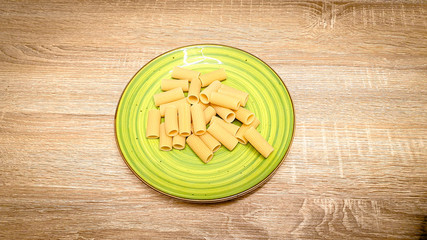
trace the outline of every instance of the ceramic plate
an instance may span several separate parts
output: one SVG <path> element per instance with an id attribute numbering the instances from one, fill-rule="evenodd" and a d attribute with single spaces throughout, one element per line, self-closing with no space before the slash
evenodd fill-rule
<path id="1" fill-rule="evenodd" d="M 116 111 L 115 122 L 116 139 L 120 151 L 125 162 L 137 177 L 149 186 L 162 193 L 174 197 L 186 200 L 200 202 L 215 202 L 227 200 L 240 196 L 253 190 L 260 186 L 269 179 L 282 163 L 290 147 L 293 138 L 294 128 L 294 111 L 292 101 L 287 89 L 279 76 L 264 62 L 250 53 L 232 47 L 220 45 L 193 45 L 175 49 L 158 56 L 142 67 L 130 81 L 123 92 Z M 250 93 L 246 108 L 255 113 L 261 123 L 257 129 L 276 150 L 265 160 L 250 144 L 244 145 L 238 144 L 232 152 L 223 147 L 215 153 L 213 159 L 207 164 L 203 163 L 188 146 L 183 150 L 159 151 L 159 139 L 145 139 L 145 130 L 148 110 L 156 108 L 153 101 L 153 95 L 160 92 L 160 85 L 161 79 L 171 78 L 171 71 L 174 66 L 179 66 L 205 73 L 220 68 L 225 68 L 228 78 L 222 83 Z"/>

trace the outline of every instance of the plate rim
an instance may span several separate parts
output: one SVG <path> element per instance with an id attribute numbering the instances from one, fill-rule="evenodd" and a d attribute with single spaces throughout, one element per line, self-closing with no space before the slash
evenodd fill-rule
<path id="1" fill-rule="evenodd" d="M 187 45 L 171 49 L 160 54 L 156 56 L 142 66 L 131 78 L 128 82 L 123 90 L 117 103 L 114 119 L 114 131 L 115 141 L 121 157 L 127 166 L 136 177 L 146 185 L 160 194 L 164 195 L 187 202 L 196 203 L 216 203 L 223 202 L 238 198 L 250 193 L 254 191 L 262 186 L 270 180 L 279 168 L 283 163 L 290 151 L 293 142 L 296 129 L 295 116 L 295 109 L 291 95 L 287 87 L 280 76 L 273 68 L 260 58 L 253 54 L 240 48 L 222 44 L 216 44 L 204 43 L 202 44 L 195 44 Z M 197 199 L 185 198 L 173 195 L 162 191 L 156 188 L 147 182 L 134 171 L 124 156 L 119 144 L 117 133 L 117 117 L 119 106 L 123 96 L 129 85 L 138 73 L 145 67 L 153 61 L 161 56 L 177 50 L 192 47 L 196 47 L 198 46 L 210 46 L 225 47 L 235 49 L 241 51 L 250 55 L 254 57 L 260 61 L 272 70 L 275 75 L 279 78 L 281 83 L 285 88 L 289 96 L 291 102 L 291 106 L 293 111 L 293 129 L 290 143 L 288 148 L 286 151 L 284 156 L 274 170 L 269 173 L 265 178 L 256 184 L 249 188 L 241 192 L 225 197 L 218 198 L 212 199 Z"/>

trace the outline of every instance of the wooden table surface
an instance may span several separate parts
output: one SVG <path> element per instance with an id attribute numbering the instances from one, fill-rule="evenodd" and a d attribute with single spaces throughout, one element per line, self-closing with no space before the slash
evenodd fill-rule
<path id="1" fill-rule="evenodd" d="M 269 0 L 237 1 L 180 1 L 159 0 L 155 1 L 1 1 L 0 13 L 0 239 L 323 239 L 419 239 L 427 236 L 427 3 L 422 1 L 366 1 L 358 2 L 302 1 L 290 2 Z M 124 163 L 116 146 L 113 125 L 116 105 L 125 86 L 137 70 L 154 57 L 173 48 L 198 43 L 215 43 L 229 45 L 249 51 L 267 62 L 283 79 L 293 98 L 296 114 L 296 132 L 291 150 L 283 165 L 266 185 L 249 195 L 220 204 L 193 204 L 170 198 L 151 189 L 138 180 Z"/>

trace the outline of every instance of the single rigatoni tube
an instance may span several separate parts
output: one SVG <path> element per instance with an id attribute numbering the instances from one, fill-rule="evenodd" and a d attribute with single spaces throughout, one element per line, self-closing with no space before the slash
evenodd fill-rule
<path id="1" fill-rule="evenodd" d="M 204 134 L 199 136 L 200 138 L 212 152 L 216 152 L 221 147 L 221 143 L 217 140 L 210 134 L 207 132 Z"/>
<path id="2" fill-rule="evenodd" d="M 207 131 L 216 139 L 223 145 L 228 149 L 230 150 L 230 151 L 234 149 L 238 142 L 238 141 L 233 135 L 223 128 L 216 122 L 212 123 L 211 123 Z"/>
<path id="3" fill-rule="evenodd" d="M 188 93 L 187 100 L 190 104 L 196 104 L 199 102 L 199 98 L 201 87 L 200 79 L 196 78 L 191 81 L 191 82 Z"/>
<path id="4" fill-rule="evenodd" d="M 256 129 L 259 125 L 260 123 L 259 119 L 255 117 L 251 124 L 249 125 L 242 124 L 237 133 L 236 132 L 236 137 L 241 144 L 247 144 L 248 141 L 247 140 L 244 136 L 245 132 L 250 128 L 252 127 Z"/>
<path id="5" fill-rule="evenodd" d="M 266 158 L 274 151 L 274 149 L 264 138 L 255 128 L 251 127 L 245 132 L 244 136 L 253 147 Z"/>
<path id="6" fill-rule="evenodd" d="M 178 116 L 177 109 L 175 106 L 171 105 L 172 106 L 167 107 L 165 111 L 165 127 L 166 133 L 167 135 L 172 137 L 177 135 L 178 133 Z"/>
<path id="7" fill-rule="evenodd" d="M 215 122 L 217 122 L 220 126 L 226 130 L 234 136 L 235 136 L 238 130 L 239 130 L 239 126 L 235 125 L 231 123 L 226 122 L 222 119 L 215 116 L 214 115 L 211 119 L 211 124 Z"/>
<path id="8" fill-rule="evenodd" d="M 202 83 L 202 87 L 205 87 L 209 85 L 213 82 L 218 80 L 219 81 L 225 80 L 227 77 L 225 70 L 225 69 L 222 68 L 208 73 L 202 74 L 200 75 L 200 79 Z"/>
<path id="9" fill-rule="evenodd" d="M 193 70 L 192 70 L 179 67 L 175 66 L 177 67 L 174 67 L 171 74 L 172 78 L 181 79 L 186 79 L 190 81 L 192 81 L 192 79 L 198 78 L 200 74 L 201 73 Z"/>
<path id="10" fill-rule="evenodd" d="M 161 123 L 160 126 L 160 131 L 159 144 L 160 150 L 165 151 L 170 151 L 172 148 L 172 141 L 173 141 L 172 137 L 168 136 L 166 133 L 165 127 L 165 123 Z"/>
<path id="11" fill-rule="evenodd" d="M 166 91 L 180 87 L 184 92 L 188 91 L 188 89 L 189 81 L 187 80 L 166 79 L 165 80 L 164 78 L 161 82 L 161 89 L 162 91 Z"/>
<path id="12" fill-rule="evenodd" d="M 227 108 L 223 108 L 223 107 L 212 105 L 212 106 L 215 110 L 218 115 L 225 121 L 230 123 L 234 121 L 235 119 L 235 113 L 231 110 Z"/>
<path id="13" fill-rule="evenodd" d="M 208 104 L 210 101 L 210 97 L 212 92 L 216 92 L 221 86 L 221 83 L 218 81 L 214 81 L 200 93 L 200 101 L 205 104 Z"/>
<path id="14" fill-rule="evenodd" d="M 148 115 L 146 129 L 146 138 L 152 139 L 155 138 L 159 138 L 160 130 L 159 132 L 160 127 L 160 123 L 161 119 L 160 115 L 160 111 L 156 109 L 153 109 L 148 112 Z"/>
<path id="15" fill-rule="evenodd" d="M 213 153 L 199 137 L 193 134 L 187 138 L 187 142 L 189 146 L 204 163 L 205 163 L 209 162 L 212 158 L 213 157 Z"/>
<path id="16" fill-rule="evenodd" d="M 201 104 L 196 104 L 191 106 L 191 113 L 193 126 L 194 128 L 193 133 L 196 135 L 201 135 L 205 133 L 206 131 L 206 125 L 204 117 L 204 114 L 200 105 Z"/>
<path id="17" fill-rule="evenodd" d="M 187 100 L 184 98 L 182 99 L 168 103 L 160 105 L 160 109 L 159 107 L 161 117 L 164 117 L 165 113 L 166 106 L 167 107 L 173 105 L 177 107 L 178 108 L 180 104 L 185 103 L 187 103 Z"/>
<path id="18" fill-rule="evenodd" d="M 208 106 L 204 111 L 204 115 L 205 121 L 206 124 L 211 121 L 212 117 L 216 115 L 216 111 L 215 110 L 212 106 Z"/>
<path id="19" fill-rule="evenodd" d="M 185 103 L 179 105 L 178 108 L 178 115 L 179 135 L 186 137 L 190 135 L 191 133 L 191 115 L 190 106 L 189 104 L 185 102 Z"/>
<path id="20" fill-rule="evenodd" d="M 182 88 L 176 88 L 165 92 L 163 92 L 156 94 L 153 96 L 155 105 L 158 106 L 175 101 L 180 99 L 185 98 Z"/>
<path id="21" fill-rule="evenodd" d="M 216 105 L 226 108 L 232 109 L 233 110 L 237 110 L 240 106 L 240 101 L 238 98 L 224 94 L 223 94 L 216 92 L 212 92 L 210 98 L 210 103 Z"/>
<path id="22" fill-rule="evenodd" d="M 248 110 L 244 108 L 240 107 L 238 110 L 234 111 L 236 115 L 236 119 L 237 119 L 244 124 L 247 125 L 251 124 L 252 122 L 255 118 L 255 114 Z"/>
<path id="23" fill-rule="evenodd" d="M 186 138 L 185 136 L 177 135 L 173 137 L 173 142 L 172 140 L 173 146 L 173 148 L 180 150 L 184 149 L 185 148 Z"/>
<path id="24" fill-rule="evenodd" d="M 240 105 L 244 107 L 248 101 L 249 95 L 248 93 L 223 84 L 222 83 L 220 89 L 218 89 L 218 92 L 221 93 L 235 97 L 239 98 L 240 100 Z"/>

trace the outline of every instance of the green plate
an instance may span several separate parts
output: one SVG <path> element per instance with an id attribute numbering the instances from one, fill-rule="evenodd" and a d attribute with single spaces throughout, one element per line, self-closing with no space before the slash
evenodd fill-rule
<path id="1" fill-rule="evenodd" d="M 290 147 L 293 137 L 295 120 L 292 100 L 284 84 L 276 73 L 264 62 L 250 53 L 228 46 L 207 44 L 187 46 L 172 50 L 155 58 L 140 69 L 128 84 L 123 92 L 116 111 L 115 122 L 116 140 L 124 161 L 138 178 L 157 191 L 175 198 L 198 202 L 216 202 L 228 200 L 245 194 L 259 187 L 269 179 L 282 163 Z M 233 151 L 229 151 L 224 147 L 214 153 L 214 157 L 208 164 L 204 164 L 187 145 L 185 150 L 159 151 L 159 139 L 145 139 L 145 130 L 148 110 L 156 108 L 153 101 L 153 95 L 160 92 L 160 85 L 161 79 L 171 78 L 171 71 L 174 66 L 180 66 L 205 73 L 220 68 L 225 68 L 228 78 L 222 83 L 250 93 L 246 108 L 255 113 L 261 123 L 257 129 L 276 150 L 265 160 L 250 144 L 244 145 L 238 144 Z"/>

